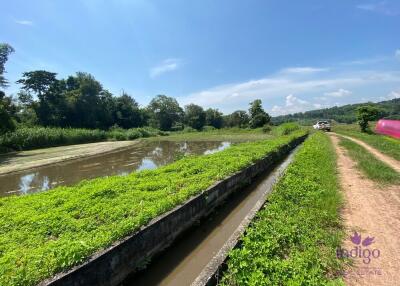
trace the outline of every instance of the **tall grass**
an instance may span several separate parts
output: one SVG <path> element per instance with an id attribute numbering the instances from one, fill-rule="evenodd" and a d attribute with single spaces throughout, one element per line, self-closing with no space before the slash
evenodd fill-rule
<path id="1" fill-rule="evenodd" d="M 361 170 L 368 178 L 381 184 L 400 184 L 400 174 L 393 169 L 388 165 L 378 159 L 363 147 L 356 143 L 348 139 L 344 138 L 340 138 L 340 145 L 346 148 L 350 156 L 357 164 L 357 168 Z"/>
<path id="2" fill-rule="evenodd" d="M 0 151 L 19 150 L 27 150 L 39 148 L 67 145 L 86 143 L 96 142 L 108 140 L 131 140 L 144 137 L 148 137 L 160 135 L 165 135 L 165 133 L 153 128 L 135 128 L 126 130 L 118 128 L 108 131 L 84 129 L 62 128 L 34 127 L 30 128 L 20 128 L 13 132 L 7 133 L 0 137 Z"/>
<path id="3" fill-rule="evenodd" d="M 388 136 L 372 133 L 363 133 L 359 131 L 359 127 L 356 125 L 338 125 L 334 127 L 333 131 L 337 132 L 337 133 L 345 135 L 356 138 L 361 140 L 382 152 L 400 161 L 400 139 L 396 139 Z"/>

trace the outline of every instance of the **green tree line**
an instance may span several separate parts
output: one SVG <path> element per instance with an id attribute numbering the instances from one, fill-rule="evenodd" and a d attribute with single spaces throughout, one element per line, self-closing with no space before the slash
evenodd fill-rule
<path id="1" fill-rule="evenodd" d="M 158 95 L 152 99 L 148 105 L 143 107 L 130 95 L 125 92 L 118 96 L 114 95 L 89 73 L 80 72 L 61 79 L 57 78 L 57 73 L 44 70 L 36 70 L 24 72 L 20 79 L 16 81 L 21 87 L 17 95 L 7 97 L 5 91 L 9 83 L 4 76 L 5 72 L 5 64 L 14 50 L 9 44 L 0 44 L 0 114 L 1 124 L 0 133 L 14 130 L 16 126 L 36 126 L 70 128 L 100 129 L 105 130 L 117 126 L 125 129 L 148 126 L 165 131 L 175 131 L 190 128 L 200 130 L 207 126 L 214 128 L 231 127 L 244 127 L 257 128 L 269 123 L 271 118 L 262 107 L 262 102 L 258 99 L 250 103 L 249 111 L 239 110 L 225 116 L 217 109 L 209 108 L 205 109 L 195 104 L 188 104 L 182 108 L 175 98 L 164 95 Z"/>
<path id="2" fill-rule="evenodd" d="M 354 123 L 358 121 L 357 115 L 358 111 L 356 111 L 366 105 L 374 107 L 377 111 L 376 112 L 376 118 L 400 119 L 400 98 L 393 99 L 376 103 L 368 102 L 367 104 L 363 103 L 357 104 L 351 104 L 338 107 L 338 106 L 322 109 L 303 112 L 286 115 L 278 116 L 271 119 L 274 124 L 279 124 L 285 122 L 295 121 L 299 121 L 304 124 L 308 124 L 315 123 L 315 120 L 326 119 L 331 119 L 336 121 L 340 123 Z"/>

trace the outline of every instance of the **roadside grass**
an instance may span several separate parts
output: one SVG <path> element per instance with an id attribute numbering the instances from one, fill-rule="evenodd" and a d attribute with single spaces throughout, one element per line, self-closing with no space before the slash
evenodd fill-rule
<path id="1" fill-rule="evenodd" d="M 370 179 L 384 185 L 389 184 L 400 184 L 400 174 L 393 169 L 382 161 L 378 159 L 363 147 L 356 143 L 348 139 L 344 138 L 340 138 L 340 145 L 344 147 L 348 152 L 350 156 L 356 163 L 358 169 Z"/>
<path id="2" fill-rule="evenodd" d="M 214 183 L 238 171 L 297 138 L 306 134 L 302 129 L 288 135 L 267 140 L 237 144 L 217 153 L 206 155 L 185 157 L 171 164 L 157 169 L 136 172 L 126 176 L 114 176 L 83 181 L 75 186 L 69 187 L 60 187 L 44 192 L 24 196 L 0 198 L 0 285 L 35 285 L 41 281 L 84 261 L 97 251 L 106 248 L 116 241 L 138 230 L 152 219 L 183 203 L 192 196 L 202 192 Z"/>
<path id="3" fill-rule="evenodd" d="M 336 250 L 341 244 L 344 234 L 339 214 L 339 210 L 342 204 L 342 199 L 339 189 L 336 166 L 336 155 L 332 145 L 327 135 L 321 132 L 316 132 L 308 138 L 296 155 L 293 161 L 275 187 L 266 204 L 246 231 L 239 247 L 231 251 L 227 263 L 228 268 L 220 285 L 343 285 L 342 279 L 337 275 L 343 268 L 345 261 L 336 258 Z"/>
<path id="4" fill-rule="evenodd" d="M 388 136 L 372 133 L 364 133 L 360 132 L 358 126 L 354 124 L 350 125 L 338 125 L 334 126 L 333 131 L 338 133 L 359 139 L 377 149 L 383 153 L 388 155 L 400 161 L 400 140 Z"/>

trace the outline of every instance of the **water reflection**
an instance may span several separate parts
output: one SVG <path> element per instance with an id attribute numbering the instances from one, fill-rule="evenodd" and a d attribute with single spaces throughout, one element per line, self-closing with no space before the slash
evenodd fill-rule
<path id="1" fill-rule="evenodd" d="M 70 185 L 78 182 L 84 179 L 89 179 L 97 177 L 113 175 L 126 175 L 134 171 L 148 169 L 153 169 L 172 162 L 185 155 L 200 154 L 211 154 L 222 150 L 230 146 L 231 142 L 179 142 L 160 141 L 156 142 L 145 142 L 124 150 L 99 156 L 63 163 L 47 166 L 24 172 L 0 176 L 0 196 L 5 196 L 15 194 L 25 194 L 47 190 L 59 185 Z"/>

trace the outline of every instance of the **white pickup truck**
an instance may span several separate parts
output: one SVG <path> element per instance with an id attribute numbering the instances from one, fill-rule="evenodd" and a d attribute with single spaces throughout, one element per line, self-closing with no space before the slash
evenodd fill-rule
<path id="1" fill-rule="evenodd" d="M 314 126 L 313 124 L 313 128 L 317 130 L 331 131 L 331 126 L 329 122 L 327 121 L 318 121 Z"/>

